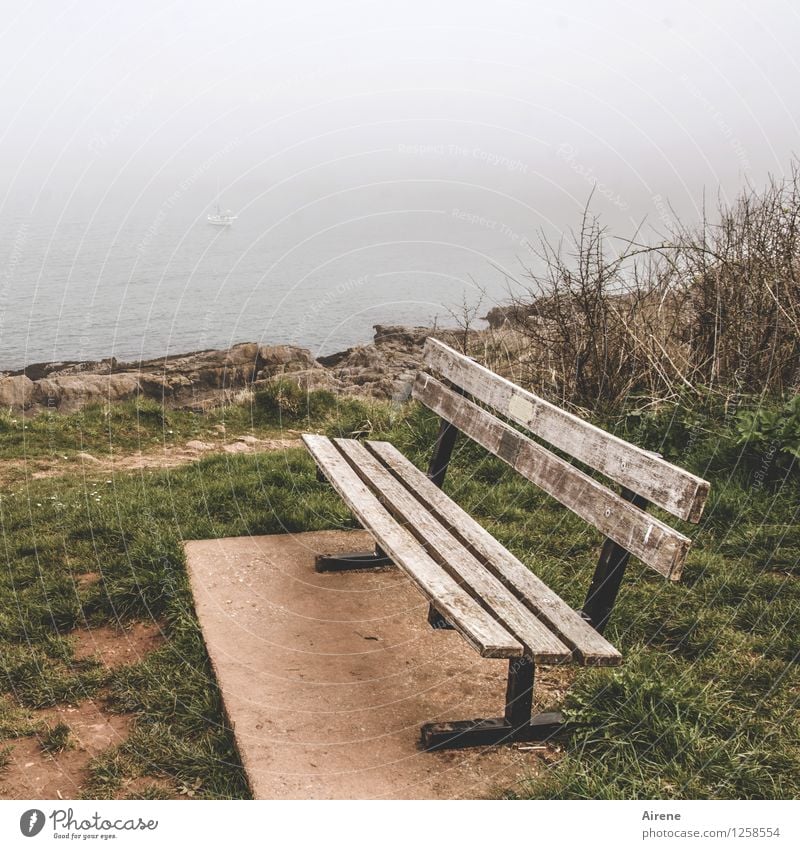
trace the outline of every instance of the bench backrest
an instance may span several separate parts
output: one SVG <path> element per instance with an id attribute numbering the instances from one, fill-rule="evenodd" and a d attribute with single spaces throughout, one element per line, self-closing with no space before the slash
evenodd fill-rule
<path id="1" fill-rule="evenodd" d="M 457 429 L 512 466 L 517 471 L 602 532 L 608 538 L 671 580 L 679 580 L 691 540 L 640 508 L 652 503 L 685 520 L 699 522 L 709 489 L 709 483 L 654 454 L 629 443 L 534 395 L 435 339 L 426 340 L 423 364 L 450 384 L 422 371 L 417 374 L 411 395 Z M 471 400 L 470 396 L 549 444 L 623 486 L 621 496 Z"/>

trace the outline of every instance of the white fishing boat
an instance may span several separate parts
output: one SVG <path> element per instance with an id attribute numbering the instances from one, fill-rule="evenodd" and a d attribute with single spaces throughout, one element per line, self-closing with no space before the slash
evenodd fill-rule
<path id="1" fill-rule="evenodd" d="M 209 223 L 215 226 L 229 227 L 238 216 L 234 214 L 231 210 L 222 211 L 218 203 L 215 206 L 215 211 L 208 215 L 207 219 Z"/>

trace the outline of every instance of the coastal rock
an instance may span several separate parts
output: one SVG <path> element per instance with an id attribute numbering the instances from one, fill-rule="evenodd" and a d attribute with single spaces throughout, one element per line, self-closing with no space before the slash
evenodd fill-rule
<path id="1" fill-rule="evenodd" d="M 276 345 L 274 346 L 259 346 L 257 353 L 257 365 L 259 377 L 274 376 L 281 373 L 303 371 L 323 367 L 312 356 L 310 352 L 306 349 L 288 345 Z"/>
<path id="2" fill-rule="evenodd" d="M 113 358 L 90 362 L 68 362 L 36 364 L 20 371 L 0 376 L 0 406 L 13 410 L 74 412 L 89 404 L 115 402 L 143 397 L 152 399 L 171 407 L 181 407 L 202 413 L 222 403 L 237 403 L 277 379 L 290 379 L 306 390 L 323 389 L 345 395 L 364 395 L 385 399 L 401 399 L 408 396 L 410 382 L 421 361 L 424 342 L 431 334 L 461 349 L 466 337 L 462 331 L 388 325 L 375 325 L 374 341 L 317 359 L 306 349 L 291 345 L 266 345 L 244 342 L 222 350 L 205 350 L 133 363 L 120 362 Z"/>
<path id="3" fill-rule="evenodd" d="M 356 346 L 339 353 L 319 358 L 319 363 L 326 367 L 350 394 L 368 395 L 376 398 L 402 400 L 408 397 L 410 381 L 422 362 L 422 354 L 425 341 L 430 335 L 461 348 L 463 332 L 448 330 L 434 330 L 424 327 L 409 327 L 394 325 L 376 325 L 374 338 L 371 344 Z M 470 331 L 471 336 L 478 331 Z"/>
<path id="4" fill-rule="evenodd" d="M 32 404 L 34 393 L 34 382 L 25 375 L 20 375 L 0 378 L 0 407 L 19 410 L 28 408 Z"/>
<path id="5" fill-rule="evenodd" d="M 45 409 L 56 409 L 60 412 L 75 412 L 88 404 L 121 401 L 135 396 L 139 391 L 139 382 L 135 374 L 100 375 L 87 373 L 79 375 L 63 375 L 41 379 L 34 382 L 33 401 Z"/>
<path id="6" fill-rule="evenodd" d="M 374 345 L 385 348 L 389 347 L 402 349 L 407 351 L 416 348 L 422 348 L 426 339 L 433 333 L 430 327 L 410 327 L 395 325 L 374 325 Z"/>

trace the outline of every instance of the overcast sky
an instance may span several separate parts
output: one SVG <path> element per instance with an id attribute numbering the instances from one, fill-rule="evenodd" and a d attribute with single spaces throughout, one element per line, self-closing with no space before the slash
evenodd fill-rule
<path id="1" fill-rule="evenodd" d="M 333 192 L 345 200 L 355 187 L 368 184 L 390 204 L 432 202 L 454 187 L 471 187 L 470 210 L 556 229 L 572 223 L 594 185 L 596 204 L 619 230 L 645 217 L 657 224 L 668 200 L 683 214 L 696 215 L 703 190 L 733 195 L 744 180 L 762 184 L 768 172 L 784 173 L 798 144 L 799 21 L 797 3 L 693 0 L 689 2 L 541 2 L 409 0 L 396 3 L 297 0 L 293 2 L 38 2 L 3 1 L 0 28 L 0 204 L 6 215 L 116 218 L 181 203 L 204 209 L 220 188 L 226 204 L 241 209 L 257 195 L 296 207 Z"/>

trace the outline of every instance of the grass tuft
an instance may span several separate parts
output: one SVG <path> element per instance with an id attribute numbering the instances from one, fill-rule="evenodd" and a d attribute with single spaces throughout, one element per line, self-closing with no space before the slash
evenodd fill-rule
<path id="1" fill-rule="evenodd" d="M 49 727 L 42 732 L 39 737 L 39 742 L 41 749 L 45 752 L 52 754 L 60 752 L 72 746 L 71 735 L 71 729 L 66 723 L 60 722 L 54 726 Z"/>

